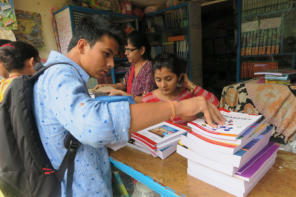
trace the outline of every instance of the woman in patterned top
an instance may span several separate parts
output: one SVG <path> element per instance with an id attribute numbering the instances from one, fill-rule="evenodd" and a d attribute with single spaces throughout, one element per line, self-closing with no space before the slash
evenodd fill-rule
<path id="1" fill-rule="evenodd" d="M 134 31 L 127 35 L 127 43 L 125 47 L 125 54 L 128 60 L 131 64 L 131 66 L 126 74 L 122 83 L 110 84 L 101 84 L 97 85 L 95 89 L 105 86 L 111 86 L 115 88 L 114 90 L 108 91 L 109 95 L 129 95 L 134 96 L 136 102 L 141 102 L 142 96 L 143 95 L 155 89 L 156 87 L 153 77 L 152 68 L 152 64 L 150 60 L 149 61 L 150 55 L 150 46 L 145 34 L 135 31 Z"/>
<path id="2" fill-rule="evenodd" d="M 158 88 L 158 89 L 148 93 L 142 98 L 142 102 L 147 103 L 152 102 L 169 101 L 167 100 L 175 101 L 173 100 L 179 101 L 190 98 L 199 96 L 203 96 L 209 101 L 216 106 L 218 106 L 219 102 L 217 98 L 211 93 L 197 85 L 196 85 L 189 80 L 185 71 L 187 63 L 185 60 L 180 59 L 173 55 L 169 54 L 165 54 L 157 56 L 153 62 L 153 67 L 154 79 Z M 185 124 L 189 121 L 194 119 L 197 117 L 177 117 L 173 119 L 173 122 L 180 124 Z"/>

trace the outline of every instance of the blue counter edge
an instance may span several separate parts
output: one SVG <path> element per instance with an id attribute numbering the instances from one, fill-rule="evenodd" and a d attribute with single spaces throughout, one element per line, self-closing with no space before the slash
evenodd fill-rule
<path id="1" fill-rule="evenodd" d="M 144 184 L 153 190 L 158 193 L 163 197 L 181 197 L 179 196 L 185 197 L 185 195 L 179 195 L 175 193 L 175 191 L 167 187 L 163 186 L 152 179 L 152 178 L 141 173 L 127 165 L 126 165 L 121 162 L 117 161 L 110 157 L 109 156 L 110 161 L 114 166 L 120 170 L 125 173 Z"/>

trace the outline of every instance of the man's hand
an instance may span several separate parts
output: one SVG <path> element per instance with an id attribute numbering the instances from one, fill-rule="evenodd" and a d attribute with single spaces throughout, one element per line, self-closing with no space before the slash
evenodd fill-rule
<path id="1" fill-rule="evenodd" d="M 201 112 L 203 113 L 206 120 L 209 125 L 213 127 L 217 127 L 216 123 L 220 125 L 224 125 L 225 120 L 219 111 L 216 106 L 206 100 L 203 96 L 198 96 L 200 97 L 194 97 L 189 99 L 183 100 L 178 103 L 176 103 L 176 114 L 182 116 L 192 116 L 197 114 Z"/>

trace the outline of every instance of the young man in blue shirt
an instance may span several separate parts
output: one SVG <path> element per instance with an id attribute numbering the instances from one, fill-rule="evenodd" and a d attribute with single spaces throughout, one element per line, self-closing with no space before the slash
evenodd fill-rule
<path id="1" fill-rule="evenodd" d="M 73 196 L 81 197 L 88 196 L 112 196 L 111 179 L 111 173 L 107 150 L 105 145 L 121 141 L 127 141 L 130 132 L 136 131 L 168 119 L 176 115 L 191 116 L 203 111 L 207 120 L 211 125 L 214 122 L 223 123 L 223 118 L 216 108 L 202 97 L 197 97 L 183 101 L 178 102 L 162 103 L 130 104 L 126 101 L 107 103 L 103 103 L 94 99 L 89 96 L 86 86 L 89 77 L 93 77 L 99 79 L 105 76 L 114 65 L 114 57 L 117 53 L 119 46 L 121 33 L 117 30 L 116 26 L 105 19 L 97 16 L 83 18 L 76 26 L 74 34 L 69 45 L 67 54 L 63 55 L 55 51 L 51 51 L 46 64 L 65 62 L 69 62 L 72 66 L 60 63 L 47 69 L 39 78 L 34 87 L 34 111 L 39 132 L 43 145 L 48 156 L 52 163 L 54 168 L 58 169 L 66 152 L 63 143 L 65 137 L 68 131 L 82 143 L 77 152 L 75 163 L 75 168 L 72 188 L 73 192 Z M 62 180 L 62 197 L 66 196 L 66 180 Z"/>

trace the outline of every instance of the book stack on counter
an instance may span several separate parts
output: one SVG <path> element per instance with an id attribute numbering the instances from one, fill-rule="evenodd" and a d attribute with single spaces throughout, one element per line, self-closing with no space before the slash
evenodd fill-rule
<path id="1" fill-rule="evenodd" d="M 265 83 L 280 84 L 286 84 L 288 85 L 292 83 L 296 82 L 296 70 L 292 69 L 279 69 L 275 70 L 271 70 L 269 71 L 257 72 L 253 74 L 255 75 L 264 75 L 265 81 Z"/>
<path id="2" fill-rule="evenodd" d="M 181 125 L 176 124 L 169 121 L 167 121 L 152 126 L 137 132 L 132 133 L 131 137 L 133 141 L 133 148 L 138 147 L 137 149 L 147 153 L 149 153 L 155 157 L 159 157 L 162 159 L 164 159 L 176 151 L 176 148 L 179 141 L 181 137 L 182 136 L 187 133 L 190 129 L 187 128 Z"/>
<path id="3" fill-rule="evenodd" d="M 188 123 L 188 126 L 192 128 L 192 131 L 188 132 L 187 136 L 182 136 L 177 149 L 177 153 L 188 159 L 188 164 L 187 173 L 192 176 L 236 196 L 246 196 L 271 167 L 275 161 L 278 145 L 269 141 L 272 131 L 272 126 L 266 123 L 262 115 L 252 115 L 236 112 L 229 112 L 221 110 L 221 113 L 226 120 L 225 125 L 219 125 L 215 128 L 211 127 L 201 118 Z"/>

